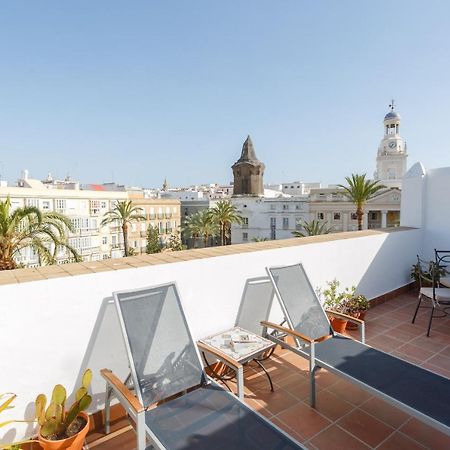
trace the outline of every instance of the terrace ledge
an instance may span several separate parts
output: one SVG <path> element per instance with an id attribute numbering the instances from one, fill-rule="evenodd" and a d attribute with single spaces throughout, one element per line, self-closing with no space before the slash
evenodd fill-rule
<path id="1" fill-rule="evenodd" d="M 239 244 L 225 246 L 211 247 L 153 254 L 145 254 L 127 257 L 96 261 L 66 264 L 0 271 L 0 285 L 30 282 L 62 277 L 83 275 L 116 270 L 130 269 L 148 266 L 174 263 L 207 258 L 231 255 L 235 254 L 291 247 L 320 243 L 394 233 L 400 231 L 416 230 L 418 228 L 406 227 L 394 227 L 396 228 L 341 232 L 315 236 Z"/>

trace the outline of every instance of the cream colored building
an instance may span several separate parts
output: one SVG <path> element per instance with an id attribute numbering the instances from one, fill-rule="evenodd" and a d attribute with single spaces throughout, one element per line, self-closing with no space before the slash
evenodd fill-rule
<path id="1" fill-rule="evenodd" d="M 356 206 L 343 195 L 343 189 L 337 188 L 322 188 L 320 189 L 312 189 L 310 195 L 309 210 L 310 220 L 317 220 L 322 223 L 326 223 L 334 232 L 357 230 L 357 225 Z M 381 193 L 364 204 L 363 229 L 383 228 L 390 227 L 399 226 L 400 218 L 400 205 L 401 191 L 398 189 L 387 189 L 379 192 Z"/>
<path id="2" fill-rule="evenodd" d="M 132 224 L 130 228 L 129 245 L 138 244 L 140 250 L 144 245 L 145 236 L 146 227 L 151 224 L 160 228 L 163 240 L 167 237 L 169 230 L 176 229 L 180 222 L 180 202 L 176 200 L 145 200 L 142 193 L 135 189 L 128 191 L 123 187 L 112 185 L 91 185 L 86 189 L 81 189 L 79 183 L 67 179 L 63 181 L 53 180 L 50 176 L 43 182 L 29 177 L 28 172 L 24 171 L 16 186 L 8 186 L 4 184 L 0 186 L 0 201 L 10 197 L 12 208 L 31 206 L 37 207 L 44 212 L 56 211 L 65 215 L 71 220 L 75 231 L 68 234 L 68 241 L 77 251 L 85 262 L 105 259 L 122 257 L 124 249 L 122 231 L 116 222 L 105 226 L 100 226 L 106 212 L 112 210 L 118 201 L 131 199 L 133 203 L 141 205 L 146 212 L 148 219 L 145 223 Z M 18 263 L 31 267 L 39 265 L 38 256 L 29 248 L 24 250 L 16 259 Z M 68 257 L 65 252 L 58 255 L 58 263 L 68 262 Z"/>
<path id="3" fill-rule="evenodd" d="M 133 222 L 129 228 L 129 234 L 128 241 L 130 246 L 138 253 L 145 253 L 147 241 L 147 230 L 149 226 L 158 228 L 160 236 L 161 243 L 164 243 L 172 233 L 179 233 L 181 209 L 179 200 L 175 199 L 150 199 L 138 198 L 131 196 L 134 205 L 141 208 L 142 214 L 146 217 L 146 221 Z"/>
<path id="4" fill-rule="evenodd" d="M 400 135 L 400 126 L 401 118 L 394 108 L 394 101 L 392 101 L 389 112 L 384 116 L 383 123 L 384 134 L 379 145 L 376 160 L 376 169 L 374 178 L 387 187 L 364 205 L 363 229 L 382 228 L 400 226 L 401 183 L 406 171 L 407 159 L 406 143 Z M 334 231 L 350 231 L 357 230 L 356 206 L 343 195 L 343 189 L 331 186 L 327 188 L 311 189 L 309 206 L 310 214 L 310 220 L 317 220 L 324 223 Z"/>

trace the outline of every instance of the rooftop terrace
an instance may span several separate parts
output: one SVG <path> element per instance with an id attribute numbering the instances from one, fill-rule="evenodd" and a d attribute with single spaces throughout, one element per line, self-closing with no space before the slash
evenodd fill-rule
<path id="1" fill-rule="evenodd" d="M 380 399 L 324 370 L 320 371 L 317 377 L 318 389 L 318 401 L 316 410 L 311 409 L 308 402 L 309 388 L 307 360 L 278 348 L 273 358 L 266 365 L 275 383 L 275 390 L 272 394 L 268 387 L 267 379 L 255 364 L 245 368 L 245 401 L 310 449 L 325 450 L 358 449 L 407 450 L 440 449 L 450 448 L 450 436 L 446 436 Z M 428 311 L 422 310 L 416 323 L 412 326 L 411 321 L 417 298 L 414 291 L 408 291 L 370 310 L 366 320 L 367 342 L 373 346 L 439 374 L 450 378 L 450 317 L 437 321 L 430 338 L 425 337 Z M 101 431 L 91 434 L 89 448 L 99 450 L 135 450 L 135 436 L 125 420 L 117 418 L 113 429 L 118 433 L 106 441 Z M 236 385 L 228 383 L 236 392 Z"/>
<path id="2" fill-rule="evenodd" d="M 185 313 L 195 340 L 234 326 L 246 280 L 265 275 L 265 267 L 302 262 L 314 287 L 324 287 L 326 282 L 338 278 L 344 287 L 354 285 L 376 305 L 369 312 L 367 319 L 367 343 L 447 377 L 450 377 L 450 319 L 436 319 L 430 337 L 425 337 L 426 311 L 421 311 L 417 324 L 411 325 L 415 294 L 403 291 L 410 283 L 410 269 L 418 253 L 430 258 L 435 247 L 450 248 L 450 235 L 447 228 L 446 204 L 438 204 L 441 220 L 437 221 L 426 195 L 418 196 L 424 184 L 420 174 L 419 183 L 403 193 L 403 199 L 414 206 L 417 199 L 421 206 L 402 215 L 410 227 L 386 230 L 357 232 L 178 252 L 171 254 L 141 256 L 112 261 L 74 264 L 0 273 L 0 315 L 2 319 L 2 341 L 0 347 L 0 359 L 9 368 L 0 372 L 0 390 L 18 393 L 16 408 L 3 415 L 2 420 L 33 416 L 33 401 L 37 393 L 50 391 L 55 383 L 63 383 L 71 392 L 87 366 L 95 372 L 92 387 L 93 402 L 91 409 L 98 430 L 91 434 L 89 449 L 134 449 L 132 431 L 118 432 L 105 442 L 98 419 L 104 407 L 104 382 L 98 373 L 106 366 L 124 380 L 128 372 L 126 353 L 111 299 L 111 292 L 176 281 Z M 271 394 L 265 378 L 253 367 L 246 368 L 246 401 L 310 448 L 396 448 L 450 448 L 450 441 L 440 433 L 323 370 L 318 373 L 318 403 L 316 411 L 310 408 L 306 400 L 308 393 L 306 361 L 286 351 L 279 351 L 268 364 L 275 384 L 275 392 Z M 8 430 L 2 442 L 32 434 L 32 428 L 18 424 Z M 427 181 L 427 192 L 435 200 L 440 187 L 448 185 L 448 171 L 442 174 L 447 183 L 434 185 Z M 275 322 L 282 321 L 281 309 L 274 304 L 270 319 Z M 117 419 L 114 430 L 126 425 L 125 421 Z"/>

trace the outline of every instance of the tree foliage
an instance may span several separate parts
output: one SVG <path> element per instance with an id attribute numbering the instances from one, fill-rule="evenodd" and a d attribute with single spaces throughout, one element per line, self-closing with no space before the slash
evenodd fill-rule
<path id="1" fill-rule="evenodd" d="M 328 234 L 333 231 L 333 227 L 328 227 L 327 222 L 322 223 L 316 219 L 311 221 L 302 221 L 301 225 L 303 229 L 302 231 L 295 231 L 291 233 L 296 237 L 302 237 L 319 235 Z"/>
<path id="2" fill-rule="evenodd" d="M 132 200 L 126 200 L 122 201 L 118 201 L 113 209 L 105 213 L 104 217 L 101 223 L 101 227 L 116 222 L 121 227 L 124 244 L 124 255 L 129 257 L 128 231 L 128 227 L 131 222 L 146 220 L 146 216 L 142 214 L 141 208 L 134 206 Z"/>
<path id="3" fill-rule="evenodd" d="M 362 230 L 362 226 L 364 210 L 364 206 L 367 201 L 376 196 L 379 191 L 386 188 L 386 186 L 380 184 L 380 180 L 374 181 L 366 179 L 366 174 L 352 174 L 351 177 L 344 177 L 348 184 L 347 186 L 339 185 L 338 186 L 344 189 L 344 195 L 356 205 L 356 212 L 358 223 L 358 230 Z"/>
<path id="4" fill-rule="evenodd" d="M 55 264 L 59 250 L 65 250 L 69 258 L 77 261 L 82 260 L 77 252 L 68 242 L 66 233 L 74 231 L 70 219 L 64 215 L 56 212 L 41 212 L 38 208 L 29 206 L 12 209 L 9 196 L 6 200 L 0 202 L 0 270 L 13 269 L 17 267 L 16 259 L 24 249 L 31 248 L 38 256 L 40 264 Z"/>
<path id="5" fill-rule="evenodd" d="M 149 254 L 157 253 L 161 252 L 162 248 L 160 241 L 158 228 L 154 227 L 150 225 L 147 230 L 147 236 L 146 253 Z"/>
<path id="6" fill-rule="evenodd" d="M 179 251 L 184 249 L 184 247 L 181 241 L 180 234 L 177 232 L 173 232 L 169 237 L 166 243 L 166 248 L 171 251 Z"/>
<path id="7" fill-rule="evenodd" d="M 215 204 L 215 205 L 210 211 L 212 221 L 217 224 L 219 228 L 220 242 L 221 245 L 226 245 L 227 241 L 230 236 L 231 232 L 231 225 L 234 223 L 239 224 L 243 224 L 243 217 L 239 213 L 235 205 L 234 205 L 228 200 L 221 200 Z"/>

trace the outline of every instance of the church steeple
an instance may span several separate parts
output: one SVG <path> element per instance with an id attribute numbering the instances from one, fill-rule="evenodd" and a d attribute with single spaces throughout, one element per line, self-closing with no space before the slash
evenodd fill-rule
<path id="1" fill-rule="evenodd" d="M 248 135 L 243 145 L 241 156 L 238 162 L 247 161 L 258 161 L 255 152 L 252 140 L 251 139 L 250 135 Z"/>
<path id="2" fill-rule="evenodd" d="M 264 196 L 263 177 L 265 165 L 257 159 L 254 147 L 249 134 L 243 145 L 241 155 L 237 162 L 232 167 L 234 179 L 233 195 Z"/>

